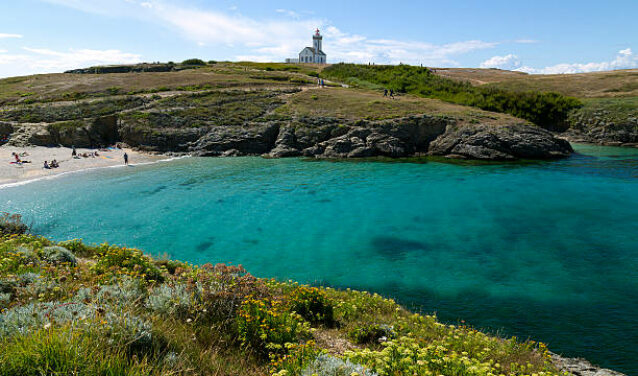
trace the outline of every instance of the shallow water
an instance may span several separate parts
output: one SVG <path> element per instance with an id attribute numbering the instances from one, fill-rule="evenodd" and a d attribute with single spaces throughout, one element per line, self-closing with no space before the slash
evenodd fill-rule
<path id="1" fill-rule="evenodd" d="M 476 327 L 547 342 L 552 350 L 570 356 L 583 356 L 599 364 L 632 374 L 638 373 L 638 150 L 606 147 L 578 146 L 580 154 L 563 161 L 528 164 L 459 165 L 442 163 L 310 162 L 297 159 L 268 160 L 259 158 L 183 159 L 153 165 L 95 171 L 0 190 L 0 210 L 23 213 L 37 233 L 59 240 L 81 237 L 88 241 L 126 245 L 196 263 L 239 262 L 255 275 L 376 291 L 426 313 L 436 312 L 442 320 L 453 323 L 462 319 Z"/>

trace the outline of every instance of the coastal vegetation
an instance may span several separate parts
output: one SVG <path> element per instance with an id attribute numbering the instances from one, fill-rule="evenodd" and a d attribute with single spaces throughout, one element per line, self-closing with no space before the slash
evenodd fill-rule
<path id="1" fill-rule="evenodd" d="M 331 65 L 322 71 L 322 76 L 342 81 L 355 86 L 366 87 L 370 89 L 384 89 L 393 90 L 400 93 L 408 93 L 430 98 L 434 98 L 453 103 L 471 106 L 494 112 L 506 113 L 532 122 L 542 127 L 550 129 L 559 129 L 566 128 L 564 124 L 570 111 L 582 105 L 576 98 L 567 97 L 557 93 L 537 91 L 513 91 L 492 87 L 475 86 L 470 83 L 446 78 L 435 74 L 428 68 L 404 65 L 393 66 L 342 64 Z"/>
<path id="2" fill-rule="evenodd" d="M 501 338 L 478 331 L 464 324 L 456 326 L 440 323 L 435 316 L 411 313 L 390 299 L 366 292 L 301 285 L 295 282 L 255 278 L 240 266 L 220 264 L 193 265 L 178 261 L 151 257 L 138 250 L 106 244 L 88 245 L 79 240 L 56 242 L 3 227 L 0 247 L 0 375 L 76 374 L 81 375 L 306 375 L 393 375 L 558 375 L 545 344 Z"/>

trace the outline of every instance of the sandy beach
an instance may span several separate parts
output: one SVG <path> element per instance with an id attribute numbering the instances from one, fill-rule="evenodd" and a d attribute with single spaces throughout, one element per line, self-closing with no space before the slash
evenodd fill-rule
<path id="1" fill-rule="evenodd" d="M 4 145 L 0 147 L 0 185 L 8 184 L 71 172 L 112 166 L 124 164 L 123 154 L 128 153 L 129 161 L 132 165 L 157 161 L 167 157 L 142 153 L 128 149 L 109 149 L 109 151 L 98 151 L 99 156 L 93 157 L 74 159 L 70 148 L 58 147 L 51 148 L 45 147 L 16 147 Z M 45 160 L 49 162 L 54 159 L 59 163 L 59 168 L 47 169 L 43 168 Z M 31 162 L 19 164 L 11 163 L 15 161 L 14 152 L 21 155 L 21 160 Z M 78 155 L 95 152 L 95 149 L 77 149 Z"/>

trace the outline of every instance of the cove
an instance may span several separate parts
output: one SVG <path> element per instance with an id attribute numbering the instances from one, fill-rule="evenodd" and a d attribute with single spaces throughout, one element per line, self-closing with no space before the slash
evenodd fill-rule
<path id="1" fill-rule="evenodd" d="M 35 233 L 58 240 L 73 238 L 124 245 L 194 263 L 230 262 L 244 265 L 253 275 L 379 292 L 424 313 L 436 312 L 443 321 L 454 323 L 461 320 L 480 329 L 547 342 L 552 350 L 568 356 L 583 356 L 597 364 L 631 374 L 638 374 L 638 237 L 638 150 L 577 145 L 578 154 L 561 161 L 520 164 L 414 163 L 305 161 L 301 159 L 223 158 L 188 158 L 143 166 L 100 170 L 0 189 L 0 210 L 23 214 Z"/>

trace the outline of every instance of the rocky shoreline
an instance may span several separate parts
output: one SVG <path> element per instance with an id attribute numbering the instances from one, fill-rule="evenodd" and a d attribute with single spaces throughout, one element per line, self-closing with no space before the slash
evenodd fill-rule
<path id="1" fill-rule="evenodd" d="M 555 367 L 562 372 L 567 372 L 571 375 L 576 376 L 627 376 L 619 372 L 608 369 L 601 368 L 593 365 L 585 359 L 579 358 L 566 358 L 553 353 L 550 354 Z"/>
<path id="2" fill-rule="evenodd" d="M 43 124 L 22 124 L 0 123 L 1 130 L 8 135 L 10 145 L 62 146 L 91 147 L 121 142 L 139 150 L 151 152 L 189 154 L 199 156 L 230 156 L 259 155 L 275 158 L 303 156 L 317 158 L 360 158 L 381 156 L 395 158 L 429 155 L 460 159 L 491 160 L 496 161 L 527 159 L 555 159 L 569 156 L 574 151 L 568 142 L 541 128 L 522 123 L 514 123 L 507 125 L 469 124 L 460 123 L 454 119 L 424 115 L 419 115 L 378 121 L 359 120 L 347 122 L 334 118 L 302 118 L 248 123 L 241 126 L 190 127 L 154 129 L 139 127 L 111 116 L 83 120 L 80 126 L 64 128 Z"/>

